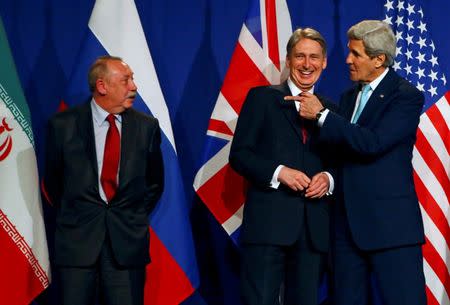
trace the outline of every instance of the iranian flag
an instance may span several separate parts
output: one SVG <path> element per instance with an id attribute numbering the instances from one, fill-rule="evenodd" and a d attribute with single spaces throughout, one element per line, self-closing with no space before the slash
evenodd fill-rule
<path id="1" fill-rule="evenodd" d="M 50 284 L 50 269 L 39 187 L 39 182 L 32 129 L 29 110 L 19 82 L 3 25 L 0 19 L 0 271 L 0 304 L 11 305 L 27 305 Z"/>

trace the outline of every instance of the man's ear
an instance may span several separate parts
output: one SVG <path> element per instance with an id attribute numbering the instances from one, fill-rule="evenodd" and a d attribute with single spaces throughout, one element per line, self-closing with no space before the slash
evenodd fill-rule
<path id="1" fill-rule="evenodd" d="M 107 92 L 106 88 L 106 84 L 104 80 L 102 79 L 97 79 L 96 82 L 96 88 L 98 92 L 102 95 L 106 95 Z"/>
<path id="2" fill-rule="evenodd" d="M 376 56 L 375 57 L 376 61 L 375 63 L 375 67 L 378 68 L 382 67 L 384 63 L 386 60 L 386 56 L 385 54 L 381 54 Z"/>

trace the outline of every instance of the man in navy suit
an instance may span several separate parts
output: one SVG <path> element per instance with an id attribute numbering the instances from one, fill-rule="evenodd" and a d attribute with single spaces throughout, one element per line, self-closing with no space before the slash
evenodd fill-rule
<path id="1" fill-rule="evenodd" d="M 240 113 L 230 153 L 230 162 L 232 167 L 249 181 L 241 234 L 242 256 L 241 289 L 244 305 L 270 305 L 279 304 L 280 286 L 283 281 L 285 285 L 284 305 L 317 305 L 318 288 L 325 267 L 329 235 L 328 202 L 326 194 L 330 192 L 331 176 L 324 172 L 323 151 L 314 141 L 318 127 L 313 123 L 300 119 L 298 112 L 299 103 L 284 100 L 285 96 L 296 95 L 306 91 L 313 94 L 314 86 L 326 64 L 326 44 L 321 34 L 310 28 L 295 30 L 287 45 L 286 64 L 290 71 L 289 79 L 280 85 L 259 87 L 250 90 Z M 319 97 L 324 104 L 331 107 L 324 98 Z"/>
<path id="2" fill-rule="evenodd" d="M 88 102 L 69 109 L 52 117 L 48 125 L 46 160 L 44 181 L 47 198 L 56 208 L 55 263 L 59 270 L 62 305 L 79 305 L 94 304 L 96 289 L 106 305 L 142 305 L 144 296 L 145 268 L 150 261 L 148 217 L 161 195 L 163 188 L 163 165 L 160 147 L 161 139 L 159 124 L 157 120 L 131 108 L 137 92 L 132 70 L 120 57 L 104 56 L 97 59 L 90 68 L 88 76 L 92 97 Z"/>
<path id="3" fill-rule="evenodd" d="M 349 67 L 351 80 L 357 82 L 356 86 L 342 95 L 338 113 L 325 109 L 313 96 L 290 97 L 301 101 L 300 115 L 305 119 L 316 120 L 320 130 L 319 140 L 333 149 L 338 159 L 336 181 L 337 202 L 332 211 L 332 228 L 331 249 L 334 274 L 333 289 L 335 305 L 363 305 L 369 302 L 369 276 L 373 271 L 384 305 L 426 305 L 425 286 L 421 246 L 424 242 L 423 224 L 413 181 L 412 155 L 416 132 L 424 100 L 423 94 L 407 81 L 396 74 L 392 68 L 396 49 L 396 39 L 389 25 L 381 21 L 365 20 L 351 27 L 347 33 L 349 53 L 346 60 Z"/>

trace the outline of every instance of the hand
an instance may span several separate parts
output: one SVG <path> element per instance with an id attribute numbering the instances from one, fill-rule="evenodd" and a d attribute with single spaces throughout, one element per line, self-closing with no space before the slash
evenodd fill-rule
<path id="1" fill-rule="evenodd" d="M 310 120 L 315 120 L 318 112 L 323 109 L 323 105 L 315 95 L 308 92 L 303 92 L 298 96 L 287 96 L 283 99 L 288 100 L 296 100 L 300 102 L 300 107 L 299 114 L 302 118 Z"/>
<path id="2" fill-rule="evenodd" d="M 295 191 L 302 191 L 306 189 L 309 185 L 311 181 L 311 179 L 306 175 L 302 172 L 285 166 L 283 166 L 278 175 L 278 180 L 283 184 Z"/>
<path id="3" fill-rule="evenodd" d="M 311 181 L 311 182 L 306 190 L 305 197 L 310 198 L 320 198 L 322 197 L 328 192 L 330 183 L 328 176 L 323 172 L 317 173 L 319 174 L 314 175 Z"/>

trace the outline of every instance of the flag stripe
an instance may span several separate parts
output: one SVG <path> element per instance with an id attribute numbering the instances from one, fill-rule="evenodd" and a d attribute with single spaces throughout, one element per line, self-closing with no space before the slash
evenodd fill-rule
<path id="1" fill-rule="evenodd" d="M 277 20 L 277 16 L 275 0 L 265 0 L 266 8 L 265 12 L 266 14 L 267 38 L 268 36 L 268 51 L 269 57 L 278 70 L 280 70 L 280 63 L 279 52 L 278 41 Z"/>
<path id="2" fill-rule="evenodd" d="M 42 290 L 48 287 L 49 283 L 49 278 L 37 260 L 31 249 L 12 222 L 8 218 L 0 208 L 0 243 L 1 247 L 0 254 L 0 270 L 2 270 L 2 276 L 0 282 L 0 297 L 2 304 L 17 305 L 29 304 Z"/>
<path id="3" fill-rule="evenodd" d="M 426 260 L 424 260 L 424 272 L 427 285 L 428 288 L 430 292 L 434 297 L 440 305 L 450 305 L 449 299 L 444 287 L 442 283 L 431 268 Z M 430 300 L 427 301 L 430 302 Z"/>
<path id="4" fill-rule="evenodd" d="M 439 255 L 441 260 L 446 263 L 447 257 L 450 257 L 450 251 L 445 239 L 428 214 L 422 207 L 421 210 L 423 217 L 425 228 L 425 232 L 427 240 L 429 241 L 436 250 Z M 447 265 L 444 272 L 450 273 Z"/>
<path id="5" fill-rule="evenodd" d="M 145 283 L 145 299 L 144 304 L 178 305 L 195 291 L 189 279 L 184 272 L 173 258 L 152 228 L 149 228 L 151 236 L 150 250 L 151 254 L 151 259 L 158 262 L 158 264 L 151 263 L 146 267 L 147 274 L 153 275 Z M 153 293 L 157 291 L 159 293 Z"/>
<path id="6" fill-rule="evenodd" d="M 215 179 L 210 179 L 203 184 L 201 188 L 196 191 L 221 225 L 236 213 L 244 202 L 245 198 L 245 184 L 243 178 L 232 170 L 228 163 L 214 175 Z M 220 187 L 224 190 L 221 192 L 217 192 L 218 187 Z"/>
<path id="7" fill-rule="evenodd" d="M 442 141 L 442 147 L 446 149 L 447 160 L 450 153 L 450 145 L 449 141 L 443 141 L 441 140 L 448 139 L 449 135 L 449 127 L 448 123 L 446 123 L 444 114 L 440 111 L 449 108 L 448 100 L 444 97 L 434 105 L 428 109 L 426 113 L 429 120 L 432 125 L 433 125 L 434 129 L 430 135 L 434 138 L 438 138 Z M 438 135 L 434 134 L 434 131 L 436 131 Z M 442 103 L 443 107 L 439 107 Z M 445 114 L 450 116 L 450 113 Z"/>
<path id="8" fill-rule="evenodd" d="M 211 119 L 209 123 L 208 130 L 212 130 L 216 132 L 221 133 L 232 136 L 233 135 L 233 131 L 227 126 L 225 122 L 213 119 Z"/>
<path id="9" fill-rule="evenodd" d="M 450 295 L 450 276 L 447 269 L 446 263 L 442 259 L 436 250 L 426 237 L 426 242 L 423 247 L 423 252 L 426 260 L 430 266 L 434 271 L 436 275 L 444 285 L 447 295 Z"/>
<path id="10" fill-rule="evenodd" d="M 449 204 L 448 199 L 445 195 L 445 193 L 442 187 L 436 179 L 436 178 L 426 164 L 424 160 L 422 155 L 414 148 L 413 155 L 413 163 L 414 169 L 416 173 L 420 178 L 431 195 L 434 200 L 433 203 L 437 203 L 437 204 L 442 211 L 447 211 Z"/>
<path id="11" fill-rule="evenodd" d="M 443 164 L 440 161 L 437 155 L 429 143 L 420 129 L 418 129 L 417 134 L 416 148 L 422 156 L 428 156 L 423 160 L 427 165 L 436 178 L 439 183 L 442 187 L 445 193 L 447 198 L 450 198 L 450 181 Z"/>
<path id="12" fill-rule="evenodd" d="M 420 120 L 419 129 L 427 140 L 439 159 L 442 164 L 450 164 L 450 157 L 446 148 L 443 140 L 444 138 L 440 136 L 436 128 L 436 124 L 444 122 L 438 120 L 429 115 L 428 111 L 422 115 Z M 430 108 L 430 110 L 437 109 L 435 105 Z M 450 169 L 446 169 L 448 176 Z"/>
<path id="13" fill-rule="evenodd" d="M 124 59 L 133 69 L 135 76 L 135 83 L 137 84 L 139 93 L 150 110 L 159 120 L 161 129 L 167 137 L 175 151 L 176 151 L 171 122 L 168 109 L 163 96 L 150 52 L 134 1 L 132 0 L 112 0 L 108 1 L 96 1 L 89 23 L 89 27 L 100 43 L 106 50 L 109 54 L 120 54 Z M 110 17 L 112 13 L 121 15 L 127 22 L 118 23 L 116 19 Z"/>
<path id="14" fill-rule="evenodd" d="M 449 209 L 447 207 L 444 211 L 440 209 L 429 190 L 424 184 L 415 171 L 414 176 L 414 181 L 416 188 L 419 200 L 423 209 L 425 210 L 444 238 L 445 238 L 447 246 L 450 248 L 450 227 L 448 221 L 446 217 Z"/>
<path id="15" fill-rule="evenodd" d="M 27 102 L 23 93 L 2 21 L 0 20 L 0 147 L 0 268 L 2 276 L 0 276 L 0 303 L 11 305 L 21 305 L 31 303 L 38 294 L 50 285 L 50 266 L 46 236 L 42 213 L 41 197 L 39 191 L 39 182 L 30 113 Z"/>
<path id="16" fill-rule="evenodd" d="M 427 304 L 428 305 L 439 305 L 439 303 L 438 301 L 435 297 L 431 292 L 428 286 L 426 288 Z"/>
<path id="17" fill-rule="evenodd" d="M 235 111 L 237 113 L 239 113 L 246 95 L 247 95 L 248 89 L 257 85 L 267 85 L 269 84 L 258 68 L 244 50 L 240 44 L 238 44 L 235 49 L 232 59 L 221 89 L 222 94 Z"/>
<path id="18" fill-rule="evenodd" d="M 261 73 L 264 77 L 266 82 L 272 84 L 280 82 L 280 72 L 278 68 L 274 65 L 271 59 L 267 57 L 266 50 L 262 49 L 253 36 L 244 24 L 241 30 L 238 42 L 245 51 L 249 57 L 258 68 Z M 267 45 L 267 33 L 264 27 L 263 34 L 264 45 Z M 260 79 L 260 75 L 254 75 L 250 78 L 257 80 Z M 257 83 L 253 86 L 263 85 L 263 83 Z M 265 24 L 265 20 L 260 21 Z M 262 15 L 260 19 L 264 19 Z"/>

